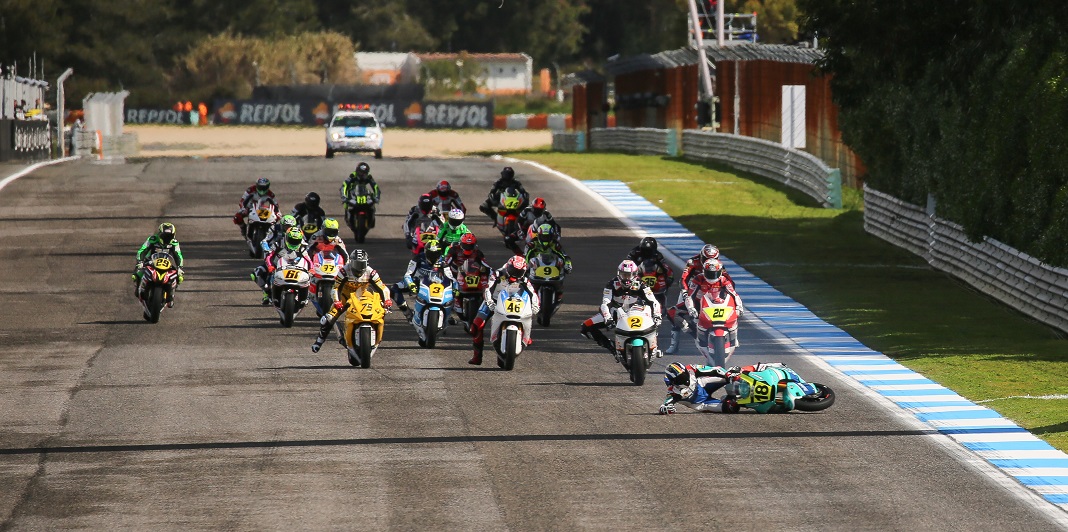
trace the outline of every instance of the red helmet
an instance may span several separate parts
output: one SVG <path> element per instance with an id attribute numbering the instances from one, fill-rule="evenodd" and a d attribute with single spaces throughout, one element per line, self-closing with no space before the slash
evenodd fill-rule
<path id="1" fill-rule="evenodd" d="M 451 186 L 448 181 L 442 179 L 437 186 L 437 190 L 439 194 L 445 194 L 451 191 Z"/>
<path id="2" fill-rule="evenodd" d="M 538 197 L 533 200 L 532 205 L 532 210 L 535 216 L 539 216 L 545 211 L 546 205 L 544 198 Z"/>
<path id="3" fill-rule="evenodd" d="M 716 259 L 707 259 L 702 263 L 703 273 L 706 280 L 710 282 L 718 282 L 723 274 L 724 269 L 720 261 Z"/>
<path id="4" fill-rule="evenodd" d="M 516 282 L 525 276 L 527 271 L 527 264 L 525 259 L 521 256 L 516 255 L 509 259 L 504 268 L 504 272 L 508 277 L 509 282 Z"/>
<path id="5" fill-rule="evenodd" d="M 473 233 L 465 233 L 460 240 L 460 248 L 464 257 L 468 257 L 472 256 L 476 248 L 477 240 Z"/>

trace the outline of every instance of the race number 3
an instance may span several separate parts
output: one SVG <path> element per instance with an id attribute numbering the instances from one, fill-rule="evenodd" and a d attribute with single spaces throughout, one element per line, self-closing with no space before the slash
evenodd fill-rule
<path id="1" fill-rule="evenodd" d="M 439 297 L 442 293 L 444 289 L 443 285 L 435 283 L 429 286 L 429 292 L 432 297 Z"/>

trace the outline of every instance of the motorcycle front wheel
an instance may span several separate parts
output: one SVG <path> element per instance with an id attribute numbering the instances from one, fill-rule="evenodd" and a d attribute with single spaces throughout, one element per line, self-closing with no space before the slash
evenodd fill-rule
<path id="1" fill-rule="evenodd" d="M 712 355 L 713 359 L 713 365 L 716 366 L 724 367 L 726 363 L 726 336 L 715 336 L 713 333 L 709 335 L 709 351 Z"/>
<path id="2" fill-rule="evenodd" d="M 438 333 L 438 320 L 440 311 L 436 309 L 432 309 L 427 314 L 427 321 L 423 324 L 426 338 L 425 347 L 433 349 L 435 347 Z"/>
<path id="3" fill-rule="evenodd" d="M 281 315 L 280 320 L 283 327 L 290 328 L 294 322 L 296 311 L 296 298 L 294 292 L 286 292 L 283 296 L 281 307 Z"/>
<path id="4" fill-rule="evenodd" d="M 354 233 L 355 239 L 357 243 L 364 243 L 366 235 L 369 230 L 369 224 L 368 215 L 361 213 L 355 216 L 356 220 Z"/>
<path id="5" fill-rule="evenodd" d="M 645 354 L 645 348 L 644 344 L 636 343 L 627 347 L 630 370 L 630 380 L 637 386 L 641 386 L 645 383 L 646 373 Z"/>
<path id="6" fill-rule="evenodd" d="M 504 330 L 504 334 L 501 340 L 501 354 L 498 358 L 498 364 L 500 368 L 506 371 L 510 371 L 514 369 L 514 365 L 517 354 L 516 349 L 517 341 L 522 341 L 517 338 L 520 333 L 516 330 L 512 329 Z"/>
<path id="7" fill-rule="evenodd" d="M 817 393 L 808 395 L 795 399 L 795 409 L 802 411 L 811 412 L 825 410 L 834 404 L 835 398 L 835 394 L 831 388 L 822 384 L 816 383 L 812 383 L 817 389 Z"/>
<path id="8" fill-rule="evenodd" d="M 148 309 L 148 321 L 151 323 L 158 323 L 163 306 L 164 295 L 163 294 L 163 288 L 160 284 L 152 287 L 151 291 L 146 302 Z"/>
<path id="9" fill-rule="evenodd" d="M 359 329 L 359 346 L 358 346 L 360 361 L 360 367 L 366 369 L 371 367 L 371 354 L 373 347 L 371 337 L 371 328 L 366 326 Z"/>

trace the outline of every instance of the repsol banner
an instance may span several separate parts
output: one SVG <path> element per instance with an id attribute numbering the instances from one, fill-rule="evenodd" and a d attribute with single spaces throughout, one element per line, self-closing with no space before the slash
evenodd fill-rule
<path id="1" fill-rule="evenodd" d="M 414 127 L 437 128 L 472 128 L 489 129 L 493 128 L 494 107 L 492 102 L 431 102 L 424 102 L 420 119 L 410 126 Z"/>
<path id="2" fill-rule="evenodd" d="M 156 109 L 134 108 L 129 108 L 125 110 L 125 123 L 130 124 L 188 124 L 188 112 L 180 112 L 170 109 Z"/>
<path id="3" fill-rule="evenodd" d="M 214 107 L 214 124 L 245 125 L 313 125 L 325 123 L 329 118 L 330 108 L 326 102 L 302 101 L 281 102 L 248 100 L 216 100 Z"/>

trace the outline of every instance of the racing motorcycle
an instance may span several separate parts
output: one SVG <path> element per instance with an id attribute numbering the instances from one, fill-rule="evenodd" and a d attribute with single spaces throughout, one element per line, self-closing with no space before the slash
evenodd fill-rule
<path id="1" fill-rule="evenodd" d="M 696 337 L 699 351 L 704 355 L 708 364 L 714 366 L 726 367 L 726 362 L 733 353 L 736 346 L 732 341 L 731 330 L 736 330 L 738 320 L 737 303 L 736 297 L 729 291 L 723 290 L 720 295 L 726 295 L 720 299 L 709 293 L 703 294 L 700 303 L 700 309 L 698 313 Z"/>
<path id="2" fill-rule="evenodd" d="M 566 275 L 564 271 L 564 260 L 559 256 L 552 253 L 542 253 L 533 257 L 529 262 L 528 276 L 540 300 L 540 307 L 537 319 L 538 325 L 549 326 L 551 318 L 559 308 L 563 293 L 563 282 Z"/>
<path id="3" fill-rule="evenodd" d="M 246 230 L 245 237 L 250 257 L 262 259 L 264 255 L 262 242 L 270 229 L 281 217 L 277 203 L 269 197 L 264 197 L 259 199 L 254 208 L 249 210 L 245 218 Z"/>
<path id="4" fill-rule="evenodd" d="M 521 255 L 523 251 L 518 243 L 525 241 L 525 236 L 519 223 L 519 213 L 525 203 L 525 199 L 519 191 L 513 188 L 509 188 L 501 193 L 498 205 L 495 226 L 503 236 L 505 246 L 516 254 Z"/>
<path id="5" fill-rule="evenodd" d="M 461 271 L 457 272 L 456 278 L 458 287 L 457 294 L 459 305 L 459 313 L 464 325 L 465 331 L 470 331 L 474 320 L 483 302 L 484 292 L 488 285 L 489 276 L 487 272 L 483 272 L 482 265 L 479 261 L 469 259 L 464 261 Z"/>
<path id="6" fill-rule="evenodd" d="M 384 317 L 388 311 L 384 307 L 381 295 L 375 290 L 364 289 L 355 291 L 350 295 L 345 316 L 344 340 L 347 348 L 348 360 L 351 365 L 368 369 L 371 365 L 371 360 L 377 350 L 383 336 L 384 328 Z"/>
<path id="7" fill-rule="evenodd" d="M 614 309 L 614 333 L 615 357 L 629 372 L 630 381 L 639 386 L 644 384 L 647 372 L 656 356 L 653 351 L 653 343 L 658 332 L 657 323 L 652 314 L 652 308 L 636 302 L 629 305 L 625 305 Z"/>
<path id="8" fill-rule="evenodd" d="M 312 276 L 309 272 L 309 265 L 307 259 L 300 257 L 291 262 L 282 258 L 272 277 L 271 300 L 279 314 L 281 324 L 287 328 L 292 327 L 296 316 L 307 305 Z"/>
<path id="9" fill-rule="evenodd" d="M 448 323 L 448 318 L 453 306 L 453 291 L 451 283 L 447 283 L 443 274 L 437 271 L 432 271 L 419 280 L 412 323 L 416 330 L 419 337 L 418 343 L 421 347 L 434 348 L 439 336 L 443 335 Z"/>
<path id="10" fill-rule="evenodd" d="M 316 233 L 321 229 L 324 221 L 323 217 L 309 214 L 306 218 L 302 219 L 298 218 L 298 224 L 304 235 L 305 242 L 312 242 Z"/>
<path id="11" fill-rule="evenodd" d="M 499 291 L 495 298 L 494 313 L 491 319 L 491 341 L 497 354 L 497 362 L 499 367 L 510 372 L 514 367 L 515 360 L 522 352 L 524 345 L 524 331 L 530 331 L 532 325 L 533 309 L 531 297 L 527 292 L 512 284 Z"/>
<path id="12" fill-rule="evenodd" d="M 332 291 L 334 282 L 338 274 L 345 265 L 345 258 L 336 246 L 333 250 L 317 252 L 312 258 L 311 271 L 313 279 L 309 287 L 310 296 L 318 317 L 328 313 L 333 303 Z"/>
<path id="13" fill-rule="evenodd" d="M 350 194 L 346 199 L 346 206 L 345 219 L 346 223 L 353 233 L 357 243 L 363 243 L 368 232 L 375 224 L 375 200 L 373 195 L 368 194 L 362 185 L 354 190 Z"/>
<path id="14" fill-rule="evenodd" d="M 140 281 L 138 289 L 138 299 L 143 308 L 143 318 L 151 323 L 158 323 L 166 302 L 171 300 L 177 286 L 178 274 L 177 265 L 170 253 L 163 251 L 158 251 L 150 256 L 148 260 L 142 263 L 140 273 Z"/>
<path id="15" fill-rule="evenodd" d="M 823 384 L 806 382 L 793 370 L 783 365 L 779 367 L 768 367 L 764 369 L 731 374 L 730 380 L 724 388 L 728 394 L 722 401 L 723 413 L 736 413 L 743 407 L 752 409 L 760 413 L 766 413 L 770 411 L 784 412 L 796 409 L 802 411 L 820 411 L 831 407 L 835 400 L 835 394 L 832 389 Z"/>
<path id="16" fill-rule="evenodd" d="M 422 250 L 426 242 L 432 240 L 436 240 L 441 226 L 441 220 L 436 216 L 423 216 L 417 223 L 413 232 L 409 235 L 408 248 L 412 250 L 413 255 L 418 255 Z"/>
<path id="17" fill-rule="evenodd" d="M 650 289 L 660 304 L 662 309 L 666 309 L 666 295 L 669 286 L 668 283 L 667 273 L 655 260 L 644 260 L 639 266 L 639 272 L 640 278 L 644 285 L 650 288 Z"/>

